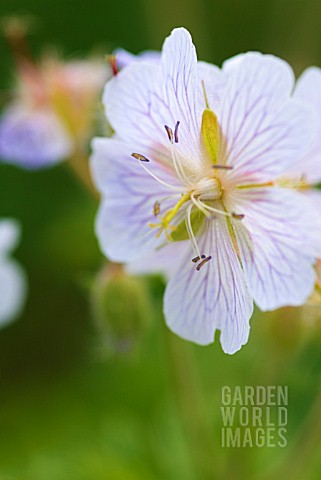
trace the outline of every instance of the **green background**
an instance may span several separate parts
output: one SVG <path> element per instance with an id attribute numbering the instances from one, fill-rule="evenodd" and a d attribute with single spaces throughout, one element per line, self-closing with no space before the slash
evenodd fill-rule
<path id="1" fill-rule="evenodd" d="M 149 322 L 142 322 L 133 338 L 134 348 L 128 352 L 121 349 L 115 340 L 106 340 L 91 318 L 89 304 L 90 286 L 104 261 L 96 243 L 93 226 L 97 204 L 72 175 L 64 163 L 52 169 L 30 173 L 14 167 L 0 164 L 0 217 L 11 216 L 21 221 L 23 233 L 17 256 L 26 269 L 29 281 L 29 294 L 25 311 L 18 321 L 0 332 L 0 480 L 76 480 L 277 479 L 282 478 L 318 480 L 321 476 L 321 329 L 319 307 L 312 309 L 289 309 L 266 315 L 255 312 L 249 343 L 238 353 L 231 357 L 222 353 L 218 339 L 210 347 L 198 347 L 182 341 L 167 331 L 160 311 L 164 286 L 159 278 L 148 279 L 142 285 L 151 301 L 140 314 Z M 188 0 L 181 2 L 163 1 L 97 0 L 0 0 L 0 14 L 31 14 L 35 16 L 34 31 L 29 41 L 36 56 L 45 45 L 56 45 L 66 59 L 84 56 L 93 49 L 106 54 L 119 45 L 136 53 L 146 49 L 160 49 L 163 40 L 175 26 L 185 26 L 191 31 L 200 58 L 220 64 L 225 59 L 241 51 L 256 50 L 277 54 L 290 62 L 298 74 L 309 64 L 321 65 L 321 5 L 319 1 L 280 0 L 276 1 Z M 222 448 L 220 440 L 221 423 L 221 390 L 223 385 L 289 385 L 287 448 Z M 14 67 L 7 44 L 0 38 L 0 100 L 3 107 L 14 76 Z M 115 322 L 122 321 L 120 312 Z"/>

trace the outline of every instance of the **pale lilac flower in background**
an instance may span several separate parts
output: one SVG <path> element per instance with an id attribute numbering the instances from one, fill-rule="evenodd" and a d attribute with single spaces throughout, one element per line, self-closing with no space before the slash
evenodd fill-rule
<path id="1" fill-rule="evenodd" d="M 0 222 L 0 328 L 12 322 L 20 313 L 24 304 L 26 295 L 26 280 L 25 273 L 17 262 L 11 258 L 12 251 L 16 246 L 19 240 L 20 230 L 18 225 L 15 221 L 8 219 L 1 219 Z"/>
<path id="2" fill-rule="evenodd" d="M 54 110 L 58 115 L 72 137 L 75 150 L 80 144 L 87 146 L 88 141 L 92 136 L 95 119 L 95 111 L 100 103 L 99 99 L 106 81 L 110 78 L 112 73 L 109 65 L 105 62 L 93 59 L 83 60 L 72 60 L 68 62 L 62 62 L 48 57 L 43 63 L 43 76 L 51 105 Z"/>
<path id="3" fill-rule="evenodd" d="M 294 75 L 287 63 L 275 57 L 258 53 L 249 53 L 235 58 L 224 65 L 222 70 L 198 60 L 189 33 L 184 29 L 176 29 L 165 42 L 159 64 L 140 61 L 127 66 L 107 84 L 104 95 L 107 118 L 116 133 L 111 139 L 96 138 L 93 143 L 92 168 L 94 179 L 102 195 L 102 204 L 97 218 L 96 231 L 103 251 L 112 261 L 145 265 L 167 270 L 169 277 L 164 300 L 164 311 L 167 325 L 181 337 L 203 345 L 213 342 L 216 329 L 221 331 L 220 339 L 224 351 L 232 354 L 247 342 L 254 300 L 262 310 L 270 310 L 286 305 L 302 305 L 313 290 L 315 279 L 314 261 L 321 252 L 321 223 L 310 203 L 300 192 L 277 184 L 277 180 L 312 147 L 319 124 L 313 109 L 304 102 L 293 97 Z M 155 260 L 159 252 L 163 261 Z"/>
<path id="4" fill-rule="evenodd" d="M 124 49 L 119 48 L 114 51 L 114 54 L 116 58 L 117 68 L 121 69 L 133 63 L 142 61 L 146 62 L 155 63 L 159 63 L 161 58 L 161 52 L 158 51 L 148 50 L 136 55 Z"/>
<path id="5" fill-rule="evenodd" d="M 56 81 L 60 80 L 61 88 L 69 90 L 77 99 L 82 95 L 86 97 L 91 96 L 95 97 L 105 83 L 110 74 L 110 72 L 103 63 L 97 60 L 70 60 L 72 61 L 65 62 L 62 67 L 58 65 L 53 66 L 58 69 Z M 47 81 L 51 81 L 49 77 Z"/>
<path id="6" fill-rule="evenodd" d="M 67 62 L 63 62 L 54 57 L 45 57 L 39 64 L 33 63 L 28 59 L 22 62 L 18 70 L 18 82 L 12 103 L 8 105 L 0 118 L 0 158 L 4 161 L 28 168 L 48 167 L 64 160 L 74 154 L 77 149 L 87 147 L 87 143 L 93 132 L 94 114 L 104 84 L 111 74 L 107 66 L 95 60 L 75 60 Z"/>
<path id="7" fill-rule="evenodd" d="M 51 110 L 47 108 L 29 108 L 22 105 L 16 104 L 7 109 L 0 121 L 0 158 L 4 159 L 9 163 L 14 163 L 29 168 L 37 168 L 50 166 L 61 161 L 69 156 L 72 151 L 72 139 L 57 115 Z"/>

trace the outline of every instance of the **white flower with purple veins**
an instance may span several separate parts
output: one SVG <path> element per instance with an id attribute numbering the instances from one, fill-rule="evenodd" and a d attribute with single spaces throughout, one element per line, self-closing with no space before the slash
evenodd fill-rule
<path id="1" fill-rule="evenodd" d="M 11 252 L 15 247 L 19 238 L 19 227 L 13 220 L 3 219 L 0 222 L 0 328 L 12 322 L 20 312 L 24 304 L 26 293 L 26 280 L 24 272 L 18 263 L 11 258 Z"/>
<path id="2" fill-rule="evenodd" d="M 318 122 L 313 110 L 303 102 L 293 98 L 294 76 L 289 64 L 273 56 L 251 53 L 239 56 L 224 64 L 223 69 L 198 61 L 189 33 L 184 29 L 176 29 L 165 42 L 159 64 L 139 62 L 128 66 L 107 84 L 104 96 L 107 117 L 116 134 L 110 139 L 95 139 L 93 144 L 92 171 L 103 198 L 97 221 L 97 233 L 102 249 L 115 262 L 152 262 L 151 251 L 156 258 L 159 253 L 170 268 L 170 278 L 165 292 L 164 309 L 167 325 L 181 337 L 203 345 L 213 342 L 216 329 L 221 331 L 220 339 L 224 352 L 233 353 L 248 341 L 250 320 L 253 310 L 253 299 L 262 310 L 270 310 L 286 305 L 299 305 L 305 302 L 313 289 L 315 281 L 314 263 L 321 250 L 320 227 L 315 211 L 301 193 L 278 184 L 277 180 L 294 162 L 305 154 L 313 143 Z"/>

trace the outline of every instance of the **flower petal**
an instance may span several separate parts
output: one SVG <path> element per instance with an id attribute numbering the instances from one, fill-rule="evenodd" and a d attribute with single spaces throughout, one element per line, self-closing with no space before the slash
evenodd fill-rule
<path id="1" fill-rule="evenodd" d="M 96 232 L 103 251 L 111 260 L 121 262 L 131 261 L 139 257 L 164 241 L 164 238 L 156 238 L 157 230 L 149 227 L 149 223 L 157 223 L 157 219 L 153 214 L 154 201 L 160 201 L 171 194 L 170 190 L 158 182 L 143 169 L 138 160 L 131 157 L 132 150 L 127 144 L 114 138 L 110 139 L 95 138 L 93 144 L 93 152 L 91 160 L 92 173 L 96 184 L 103 194 L 103 201 L 98 214 L 96 225 Z M 168 171 L 158 166 L 156 162 L 150 161 L 148 165 L 148 169 L 165 181 L 174 184 L 175 180 Z M 163 200 L 162 208 L 166 209 L 171 207 L 175 204 L 175 200 Z M 145 147 L 144 151 L 139 152 L 148 156 L 148 151 Z"/>
<path id="2" fill-rule="evenodd" d="M 256 53 L 248 53 L 229 63 L 226 71 L 229 78 L 222 105 L 222 112 L 220 121 L 223 134 L 226 140 L 225 156 L 229 164 L 233 165 L 238 175 L 244 174 L 271 178 L 281 174 L 300 157 L 309 150 L 316 136 L 317 120 L 315 114 L 311 108 L 299 101 L 290 98 L 294 83 L 293 72 L 287 63 L 273 56 Z"/>
<path id="3" fill-rule="evenodd" d="M 271 310 L 288 305 L 296 306 L 304 303 L 312 292 L 315 280 L 315 273 L 313 267 L 317 239 L 320 245 L 320 237 L 314 239 L 314 226 L 315 214 L 305 209 L 305 200 L 302 194 L 281 188 L 275 189 L 269 189 L 254 189 L 244 193 L 242 211 L 245 215 L 243 222 L 234 222 L 242 265 L 249 290 L 258 306 L 263 310 Z"/>
<path id="4" fill-rule="evenodd" d="M 221 330 L 221 343 L 224 351 L 231 354 L 237 351 L 247 342 L 249 333 L 249 320 L 253 311 L 253 303 L 246 287 L 242 270 L 230 238 L 225 217 L 208 221 L 208 230 L 199 240 L 200 251 L 213 257 L 197 272 L 195 266 L 191 261 L 193 255 L 190 247 L 185 249 L 184 257 L 175 274 L 170 280 L 165 293 L 164 310 L 166 321 L 169 327 L 180 336 L 186 339 L 202 345 L 208 344 L 214 341 L 214 335 L 216 328 Z"/>
<path id="5" fill-rule="evenodd" d="M 317 213 L 319 220 L 321 217 L 321 191 L 320 189 L 312 188 L 314 189 L 309 189 L 306 191 L 304 191 L 305 196 L 311 201 Z M 321 242 L 321 233 L 318 237 L 319 241 L 320 244 Z M 316 256 L 321 257 L 321 253 Z"/>
<path id="6" fill-rule="evenodd" d="M 167 281 L 177 268 L 177 264 L 181 259 L 187 247 L 186 241 L 182 242 L 173 242 L 161 247 L 161 248 L 152 251 L 135 261 L 127 264 L 126 269 L 127 272 L 134 275 L 140 275 L 161 274 Z"/>
<path id="7" fill-rule="evenodd" d="M 154 108 L 154 104 L 159 103 L 155 94 L 159 87 L 160 67 L 142 63 L 134 63 L 125 68 L 110 80 L 106 85 L 103 97 L 107 118 L 119 137 L 128 142 L 133 142 L 133 149 L 136 144 L 155 142 L 155 139 L 163 139 L 164 143 L 166 139 L 166 134 L 164 127 L 166 115 L 163 116 L 163 112 Z"/>
<path id="8" fill-rule="evenodd" d="M 197 65 L 198 75 L 198 90 L 197 88 L 198 99 L 196 106 L 198 113 L 197 117 L 201 118 L 206 105 L 204 94 L 204 88 L 210 109 L 214 111 L 217 116 L 219 116 L 221 111 L 223 94 L 227 85 L 228 76 L 219 68 L 216 66 L 205 62 L 199 61 Z"/>
<path id="9" fill-rule="evenodd" d="M 12 322 L 20 312 L 25 300 L 26 292 L 26 280 L 24 272 L 18 264 L 12 260 L 6 259 L 0 259 L 0 326 L 2 327 Z"/>
<path id="10" fill-rule="evenodd" d="M 309 67 L 302 73 L 297 82 L 294 94 L 295 97 L 317 107 L 321 111 L 321 69 L 317 67 Z"/>
<path id="11" fill-rule="evenodd" d="M 5 112 L 1 119 L 0 126 L 0 155 L 5 161 L 18 164 L 26 168 L 38 168 L 52 165 L 67 158 L 72 150 L 72 141 L 59 120 L 51 111 L 44 109 L 33 110 L 18 106 L 14 106 Z"/>
<path id="12" fill-rule="evenodd" d="M 13 250 L 16 246 L 18 242 L 20 235 L 20 228 L 17 222 L 11 219 L 0 219 L 0 257 L 6 255 Z"/>
<path id="13" fill-rule="evenodd" d="M 316 108 L 317 114 L 321 122 L 321 69 L 315 67 L 311 67 L 303 72 L 299 79 L 294 93 L 294 97 Z M 321 126 L 320 126 L 315 143 L 307 155 L 302 158 L 289 170 L 289 174 L 294 174 L 310 183 L 317 183 L 321 181 Z"/>
<path id="14" fill-rule="evenodd" d="M 197 84 L 197 60 L 196 51 L 189 32 L 183 28 L 173 29 L 173 33 L 165 40 L 162 52 L 162 60 L 161 64 L 164 78 L 163 91 L 171 110 L 174 122 L 178 120 L 181 122 L 180 129 L 183 139 L 189 138 L 189 142 L 194 142 L 195 146 L 199 144 L 199 120 L 196 114 L 196 95 L 195 95 Z"/>
<path id="15" fill-rule="evenodd" d="M 137 144 L 163 148 L 168 148 L 169 144 L 164 125 L 168 126 L 174 130 L 176 123 L 180 121 L 179 132 L 179 142 L 175 147 L 183 157 L 185 161 L 193 163 L 201 161 L 200 136 L 200 123 L 201 117 L 197 119 L 196 97 L 197 63 L 195 48 L 188 32 L 184 29 L 175 29 L 164 44 L 160 65 L 141 61 L 130 65 L 125 68 L 106 85 L 103 100 L 105 105 L 107 118 L 119 137 L 131 144 L 134 150 Z"/>

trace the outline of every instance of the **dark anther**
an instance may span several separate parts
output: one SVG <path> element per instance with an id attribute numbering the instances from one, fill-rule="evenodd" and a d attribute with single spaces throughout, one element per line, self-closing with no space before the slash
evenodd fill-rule
<path id="1" fill-rule="evenodd" d="M 192 259 L 192 262 L 195 263 L 202 259 L 204 259 L 207 257 L 204 255 L 200 255 L 202 256 L 198 256 Z"/>
<path id="2" fill-rule="evenodd" d="M 236 219 L 241 220 L 243 219 L 245 215 L 243 214 L 237 214 L 233 212 L 232 215 L 232 217 Z"/>
<path id="3" fill-rule="evenodd" d="M 131 156 L 139 160 L 139 161 L 148 162 L 149 162 L 149 159 L 145 157 L 145 156 L 138 153 L 132 153 Z"/>
<path id="4" fill-rule="evenodd" d="M 213 257 L 209 256 L 207 257 L 201 261 L 197 267 L 196 268 L 197 271 L 199 271 L 205 263 L 207 263 L 210 259 L 211 261 L 211 258 Z"/>
<path id="5" fill-rule="evenodd" d="M 166 125 L 165 124 L 165 129 L 167 133 L 169 141 L 172 143 L 173 143 L 173 132 L 171 128 Z"/>
<path id="6" fill-rule="evenodd" d="M 178 128 L 180 124 L 180 123 L 181 122 L 177 121 L 175 126 L 174 135 L 175 143 L 178 143 Z"/>
<path id="7" fill-rule="evenodd" d="M 215 169 L 228 170 L 232 170 L 233 168 L 233 166 L 224 165 L 220 164 L 216 164 L 212 165 L 212 168 Z"/>
<path id="8" fill-rule="evenodd" d="M 160 202 L 158 201 L 157 200 L 154 204 L 153 208 L 153 212 L 154 216 L 158 216 L 160 213 Z"/>

